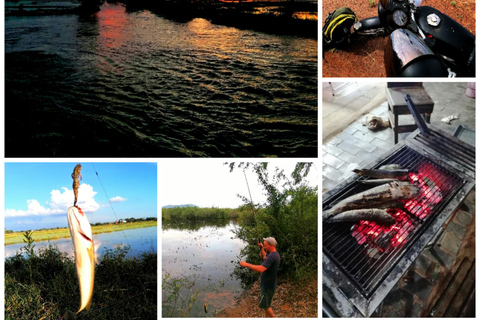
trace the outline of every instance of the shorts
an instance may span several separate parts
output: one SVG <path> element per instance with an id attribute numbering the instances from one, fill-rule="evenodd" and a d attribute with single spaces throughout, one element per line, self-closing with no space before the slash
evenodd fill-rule
<path id="1" fill-rule="evenodd" d="M 263 309 L 267 309 L 270 308 L 272 299 L 275 291 L 275 289 L 267 289 L 261 288 L 260 296 L 259 307 Z"/>

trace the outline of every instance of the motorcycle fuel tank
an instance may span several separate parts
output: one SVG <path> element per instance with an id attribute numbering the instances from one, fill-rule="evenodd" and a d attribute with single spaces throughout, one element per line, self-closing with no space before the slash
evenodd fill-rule
<path id="1" fill-rule="evenodd" d="M 393 31 L 387 41 L 384 58 L 385 60 L 386 75 L 389 77 L 448 77 L 448 72 L 445 66 L 441 61 L 423 41 L 416 35 L 408 29 L 398 29 Z"/>
<path id="2" fill-rule="evenodd" d="M 451 18 L 435 8 L 426 6 L 419 7 L 416 19 L 417 23 L 420 28 L 430 40 L 428 42 L 433 51 L 450 58 L 460 65 L 466 63 L 475 47 L 475 38 L 467 29 Z"/>

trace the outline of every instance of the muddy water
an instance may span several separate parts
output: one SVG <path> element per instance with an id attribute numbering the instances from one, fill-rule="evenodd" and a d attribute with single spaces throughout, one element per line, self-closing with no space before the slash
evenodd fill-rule
<path id="1" fill-rule="evenodd" d="M 232 221 L 223 226 L 204 226 L 196 227 L 191 225 L 189 229 L 177 227 L 162 230 L 162 276 L 168 274 L 172 277 L 179 277 L 186 278 L 191 281 L 195 281 L 195 285 L 191 291 L 186 290 L 182 291 L 181 300 L 189 300 L 192 293 L 198 290 L 199 294 L 189 314 L 190 317 L 212 317 L 216 310 L 221 310 L 233 304 L 235 296 L 242 292 L 241 282 L 232 275 L 235 265 L 239 263 L 237 256 L 245 245 L 243 241 L 236 238 L 232 230 L 237 226 Z M 170 316 L 173 305 L 163 302 L 162 307 L 162 317 Z M 206 303 L 208 312 L 204 313 L 203 304 Z M 180 316 L 180 313 L 173 313 L 173 316 Z M 165 301 L 165 290 L 162 299 Z"/>

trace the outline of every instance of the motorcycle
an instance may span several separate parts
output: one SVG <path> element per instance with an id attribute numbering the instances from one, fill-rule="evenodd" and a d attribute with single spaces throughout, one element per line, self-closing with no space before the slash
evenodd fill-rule
<path id="1" fill-rule="evenodd" d="M 421 6 L 422 0 L 378 0 L 378 16 L 357 21 L 353 24 L 352 33 L 367 36 L 388 36 L 384 57 L 387 76 L 434 77 L 475 77 L 475 38 L 473 34 L 453 19 L 434 8 L 429 6 Z"/>

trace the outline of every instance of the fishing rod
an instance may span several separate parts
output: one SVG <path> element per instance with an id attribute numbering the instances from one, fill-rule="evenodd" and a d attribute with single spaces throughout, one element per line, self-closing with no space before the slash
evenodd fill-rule
<path id="1" fill-rule="evenodd" d="M 257 240 L 258 240 L 257 244 L 260 243 L 261 243 L 261 239 L 260 234 L 258 228 L 258 221 L 256 216 L 256 212 L 252 197 L 249 186 L 248 180 L 244 169 L 243 171 L 249 194 L 251 202 L 252 210 L 254 215 L 255 223 L 257 234 Z M 263 249 L 263 245 L 260 250 L 260 255 L 263 260 L 263 255 L 262 251 Z"/>
<path id="2" fill-rule="evenodd" d="M 93 163 L 91 163 L 95 173 L 98 179 L 106 197 L 109 203 L 113 213 L 116 219 L 116 221 L 120 221 L 119 220 L 113 207 L 112 203 L 109 198 L 105 188 L 104 187 L 99 175 Z M 125 233 L 123 229 L 121 229 L 122 233 L 124 236 L 126 241 L 128 242 L 128 240 Z"/>

